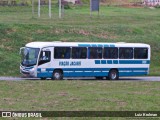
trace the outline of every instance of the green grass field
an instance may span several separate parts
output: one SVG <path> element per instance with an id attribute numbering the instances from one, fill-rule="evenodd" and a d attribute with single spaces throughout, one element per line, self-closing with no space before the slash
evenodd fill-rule
<path id="1" fill-rule="evenodd" d="M 160 82 L 147 82 L 125 81 L 121 81 L 117 82 L 113 81 L 109 81 L 103 80 L 105 81 L 83 80 L 65 80 L 63 81 L 18 81 L 20 82 L 12 81 L 0 81 L 0 91 L 1 95 L 0 102 L 0 110 L 33 110 L 44 111 L 48 110 L 55 111 L 68 111 L 72 110 L 81 111 L 135 111 L 137 110 L 142 111 L 158 111 L 160 104 L 160 93 L 159 95 L 160 86 L 159 88 Z"/>
<path id="2" fill-rule="evenodd" d="M 82 7 L 78 6 L 73 6 L 71 9 L 65 10 L 65 16 L 61 19 L 58 18 L 58 9 L 55 5 L 52 10 L 52 19 L 48 19 L 48 9 L 45 7 L 41 7 L 42 11 L 41 18 L 38 18 L 36 11 L 33 17 L 31 11 L 31 7 L 0 7 L 0 76 L 20 76 L 19 71 L 20 58 L 19 53 L 19 48 L 24 46 L 26 43 L 34 41 L 63 41 L 108 42 L 131 42 L 135 43 L 137 42 L 150 44 L 152 49 L 151 66 L 150 75 L 160 75 L 160 34 L 160 9 L 138 8 L 131 8 L 113 7 L 101 6 L 99 17 L 95 11 L 90 18 L 89 7 L 85 6 Z M 49 81 L 31 81 L 0 81 L 0 110 L 96 110 L 113 111 L 117 110 L 120 111 L 127 110 L 131 111 L 138 110 L 143 110 L 158 111 L 160 104 L 160 96 L 159 92 L 160 88 L 160 83 L 158 82 L 123 81 L 117 81 L 79 80 Z"/>

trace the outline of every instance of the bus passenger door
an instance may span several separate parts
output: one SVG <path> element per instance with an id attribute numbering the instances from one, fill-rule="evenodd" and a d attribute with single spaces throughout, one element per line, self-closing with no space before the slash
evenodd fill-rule
<path id="1" fill-rule="evenodd" d="M 37 77 L 43 78 L 47 78 L 52 76 L 52 72 L 48 70 L 51 70 L 49 69 L 51 65 L 51 53 L 50 49 L 42 49 L 39 57 L 38 64 L 37 73 Z"/>

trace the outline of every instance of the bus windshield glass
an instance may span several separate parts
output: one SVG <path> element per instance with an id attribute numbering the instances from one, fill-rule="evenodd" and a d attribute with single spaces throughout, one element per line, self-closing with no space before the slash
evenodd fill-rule
<path id="1" fill-rule="evenodd" d="M 27 47 L 21 50 L 21 55 L 22 59 L 21 64 L 24 66 L 31 66 L 36 65 L 39 52 L 40 49 L 38 48 L 29 48 Z"/>

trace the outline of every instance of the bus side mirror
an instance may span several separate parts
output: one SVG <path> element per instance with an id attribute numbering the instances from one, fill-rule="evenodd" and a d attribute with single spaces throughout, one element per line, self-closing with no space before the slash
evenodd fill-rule
<path id="1" fill-rule="evenodd" d="M 19 53 L 20 54 L 21 54 L 25 47 L 21 47 Z"/>

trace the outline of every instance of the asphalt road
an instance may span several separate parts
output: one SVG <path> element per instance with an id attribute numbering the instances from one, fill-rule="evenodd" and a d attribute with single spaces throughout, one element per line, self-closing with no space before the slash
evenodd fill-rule
<path id="1" fill-rule="evenodd" d="M 146 76 L 148 77 L 144 76 L 146 77 L 120 77 L 118 81 L 131 81 L 129 80 L 134 81 L 160 81 L 160 76 Z M 14 77 L 0 77 L 0 80 L 13 81 L 17 81 L 32 80 L 41 80 L 38 78 L 28 78 Z M 63 78 L 66 80 L 95 80 L 95 78 L 93 77 L 76 77 L 72 78 Z M 103 80 L 105 80 L 104 78 Z"/>

